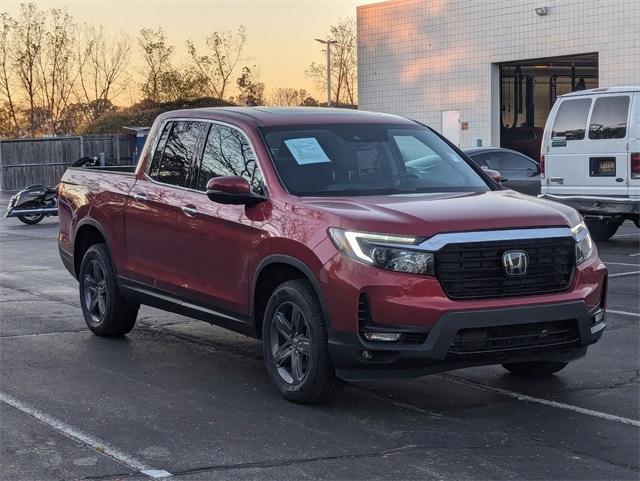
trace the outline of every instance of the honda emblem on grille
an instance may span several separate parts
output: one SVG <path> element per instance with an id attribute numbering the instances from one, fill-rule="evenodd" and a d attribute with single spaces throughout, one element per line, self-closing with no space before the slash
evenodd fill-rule
<path id="1" fill-rule="evenodd" d="M 528 256 L 526 252 L 521 250 L 504 251 L 502 258 L 503 268 L 506 275 L 511 277 L 522 276 L 526 274 L 528 266 Z"/>

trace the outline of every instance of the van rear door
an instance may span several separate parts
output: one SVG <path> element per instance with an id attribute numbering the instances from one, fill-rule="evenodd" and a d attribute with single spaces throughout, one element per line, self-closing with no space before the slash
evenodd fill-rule
<path id="1" fill-rule="evenodd" d="M 628 129 L 631 100 L 631 94 L 604 94 L 595 97 L 591 112 L 587 137 L 584 143 L 588 146 L 588 154 L 584 160 L 588 170 L 586 178 L 587 194 L 595 196 L 627 196 L 629 183 L 630 173 L 628 142 L 629 129 Z"/>
<path id="2" fill-rule="evenodd" d="M 627 136 L 628 140 L 628 145 L 629 171 L 631 175 L 629 179 L 629 189 L 628 193 L 630 197 L 636 197 L 636 199 L 640 197 L 640 173 L 638 173 L 638 160 L 632 161 L 632 155 L 636 160 L 640 155 L 640 91 L 631 95 L 631 102 Z"/>
<path id="3" fill-rule="evenodd" d="M 545 182 L 547 186 L 547 192 L 551 194 L 572 195 L 584 194 L 587 180 L 588 168 L 586 159 L 590 153 L 588 142 L 585 141 L 588 115 L 590 111 L 592 100 L 588 97 L 559 99 L 552 110 L 549 120 L 551 127 L 547 127 L 544 140 L 546 147 L 542 152 L 545 156 Z"/>

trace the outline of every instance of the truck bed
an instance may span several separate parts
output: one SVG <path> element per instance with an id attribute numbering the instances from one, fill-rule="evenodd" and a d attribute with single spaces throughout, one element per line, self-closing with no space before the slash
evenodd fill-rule
<path id="1" fill-rule="evenodd" d="M 59 237 L 61 254 L 68 258 L 73 256 L 74 242 L 79 230 L 89 228 L 90 224 L 98 225 L 107 230 L 101 233 L 105 239 L 111 239 L 113 251 L 116 256 L 125 251 L 124 246 L 124 223 L 125 211 L 130 192 L 136 181 L 135 172 L 136 166 L 132 165 L 118 166 L 70 167 L 64 174 L 60 182 L 59 215 L 60 232 Z M 121 259 L 116 257 L 115 261 L 118 266 Z"/>

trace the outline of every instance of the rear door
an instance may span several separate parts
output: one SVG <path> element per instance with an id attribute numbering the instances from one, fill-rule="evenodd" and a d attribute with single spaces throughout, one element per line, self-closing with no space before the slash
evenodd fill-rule
<path id="1" fill-rule="evenodd" d="M 597 196 L 613 196 L 628 195 L 629 171 L 628 138 L 629 133 L 628 124 L 631 100 L 630 94 L 604 94 L 594 98 L 594 102 L 590 117 L 586 143 L 589 147 L 589 154 L 586 159 L 588 170 L 586 180 L 587 194 Z"/>
<path id="2" fill-rule="evenodd" d="M 183 252 L 190 247 L 183 243 L 180 234 L 185 194 L 193 159 L 196 153 L 203 127 L 202 122 L 192 121 L 172 121 L 165 125 L 148 170 L 142 178 L 138 180 L 131 191 L 125 218 L 125 231 L 131 279 L 156 288 L 176 293 L 179 286 L 185 282 L 185 271 L 183 263 Z"/>
<path id="3" fill-rule="evenodd" d="M 629 187 L 628 192 L 630 196 L 640 197 L 640 174 L 638 171 L 638 163 L 640 163 L 640 92 L 637 92 L 632 95 L 632 104 L 630 108 L 630 112 L 628 130 L 628 151 L 631 175 L 629 181 Z"/>
<path id="4" fill-rule="evenodd" d="M 545 164 L 546 182 L 549 194 L 585 194 L 588 171 L 588 158 L 590 154 L 590 144 L 586 138 L 588 116 L 591 108 L 592 101 L 591 97 L 582 97 L 574 98 L 570 97 L 558 101 L 552 110 L 549 120 L 551 124 L 545 131 L 545 151 L 541 152 L 545 155 Z"/>

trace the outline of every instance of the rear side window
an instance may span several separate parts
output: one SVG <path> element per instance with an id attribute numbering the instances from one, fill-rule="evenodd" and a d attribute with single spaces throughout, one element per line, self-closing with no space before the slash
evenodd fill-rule
<path id="1" fill-rule="evenodd" d="M 196 183 L 196 190 L 205 191 L 207 182 L 212 178 L 223 176 L 243 176 L 251 186 L 254 192 L 261 194 L 265 194 L 263 178 L 252 150 L 244 134 L 237 129 L 213 123 L 210 128 L 206 141 Z"/>
<path id="2" fill-rule="evenodd" d="M 165 125 L 159 140 L 156 147 L 148 173 L 152 177 L 157 176 L 159 165 L 169 132 L 171 131 L 172 123 L 168 121 Z"/>
<path id="3" fill-rule="evenodd" d="M 573 100 L 567 100 L 563 101 L 559 108 L 555 118 L 552 130 L 552 137 L 564 137 L 568 140 L 584 140 L 587 121 L 587 118 L 591 103 L 591 99 L 575 99 Z"/>
<path id="4" fill-rule="evenodd" d="M 158 170 L 155 174 L 152 172 L 151 177 L 160 182 L 177 186 L 186 186 L 191 160 L 196 150 L 199 136 L 201 132 L 202 123 L 193 121 L 176 121 L 173 125 L 168 135 L 164 149 L 161 158 Z"/>
<path id="5" fill-rule="evenodd" d="M 591 117 L 589 128 L 589 139 L 620 139 L 626 137 L 626 128 L 630 98 L 626 96 L 599 97 L 595 102 Z"/>

